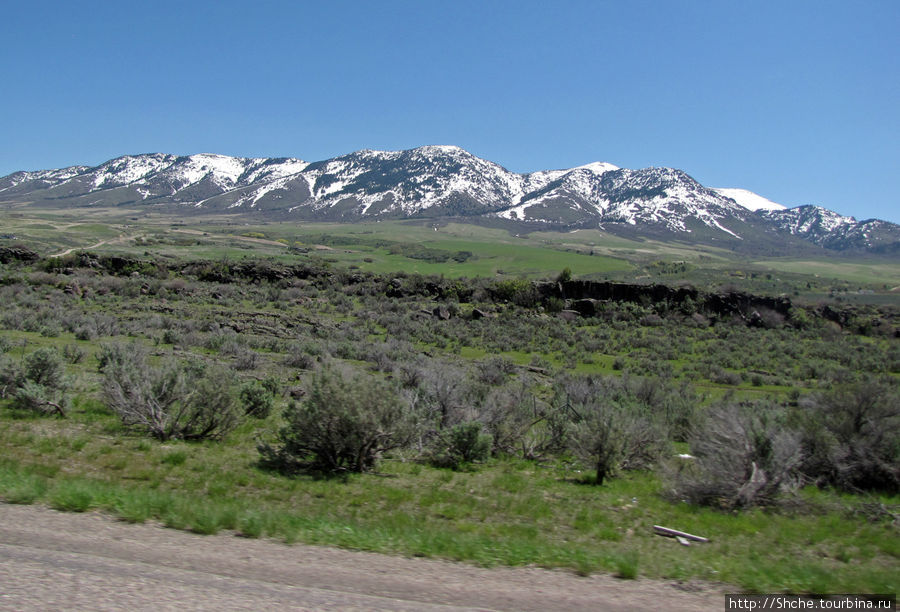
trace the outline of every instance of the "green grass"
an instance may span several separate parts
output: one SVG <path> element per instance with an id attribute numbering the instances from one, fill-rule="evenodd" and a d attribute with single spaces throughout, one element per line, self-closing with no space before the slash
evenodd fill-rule
<path id="1" fill-rule="evenodd" d="M 817 261 L 794 258 L 747 258 L 717 247 L 653 240 L 630 240 L 595 230 L 517 234 L 501 229 L 454 222 L 435 228 L 428 222 L 334 223 L 259 222 L 251 216 L 213 214 L 189 217 L 125 209 L 34 210 L 0 211 L 0 226 L 19 237 L 18 244 L 26 244 L 47 255 L 70 248 L 174 258 L 229 260 L 263 256 L 287 263 L 312 259 L 332 261 L 335 265 L 382 273 L 400 270 L 453 277 L 496 276 L 552 277 L 568 266 L 574 275 L 625 280 L 635 278 L 666 282 L 689 282 L 701 287 L 731 283 L 774 294 L 799 292 L 828 299 L 835 283 L 884 292 L 900 285 L 900 264 L 881 259 L 833 256 Z M 451 252 L 470 251 L 474 256 L 465 262 L 431 263 L 388 252 L 378 241 L 421 245 Z M 657 276 L 656 262 L 687 262 L 690 269 L 680 274 Z M 348 242 L 322 249 L 317 248 L 323 236 L 336 237 Z M 295 244 L 309 246 L 310 254 L 291 253 L 285 246 Z"/>
<path id="2" fill-rule="evenodd" d="M 756 263 L 775 270 L 849 281 L 853 287 L 870 284 L 874 285 L 885 284 L 894 287 L 900 285 L 900 265 L 894 263 L 858 261 L 822 260 L 817 261 L 785 259 L 779 260 L 768 259 Z"/>
<path id="3" fill-rule="evenodd" d="M 0 417 L 0 442 L 5 450 L 0 466 L 0 499 L 12 503 L 42 503 L 67 511 L 103 510 L 131 523 L 157 519 L 169 527 L 207 534 L 229 531 L 245 537 L 261 537 L 390 553 L 445 558 L 485 565 L 533 565 L 564 568 L 583 574 L 603 572 L 626 578 L 700 579 L 725 582 L 752 591 L 896 592 L 900 550 L 896 545 L 895 528 L 885 522 L 872 523 L 850 516 L 859 499 L 816 491 L 803 491 L 799 510 L 731 514 L 664 501 L 661 482 L 651 474 L 631 474 L 600 487 L 584 484 L 583 475 L 565 464 L 540 465 L 522 460 L 496 460 L 469 473 L 440 470 L 399 458 L 383 462 L 379 475 L 354 475 L 334 481 L 284 477 L 257 469 L 252 430 L 240 431 L 224 444 L 192 444 L 177 448 L 144 439 L 110 438 L 99 435 L 104 423 L 91 421 L 74 428 L 66 421 L 45 420 L 37 432 L 26 422 Z M 710 543 L 686 548 L 652 533 L 653 524 L 662 524 L 712 538 Z M 48 456 L 41 451 L 43 439 L 70 450 Z M 77 452 L 67 441 L 90 440 Z M 184 452 L 190 460 L 168 460 Z"/>
<path id="4" fill-rule="evenodd" d="M 539 278 L 554 274 L 567 267 L 576 275 L 601 274 L 624 271 L 632 268 L 624 260 L 603 256 L 592 257 L 582 254 L 545 248 L 539 246 L 452 241 L 432 241 L 424 243 L 430 247 L 454 250 L 469 250 L 476 256 L 463 263 L 450 262 L 444 263 L 431 263 L 391 254 L 384 250 L 371 252 L 345 253 L 333 256 L 340 262 L 358 266 L 361 270 L 383 273 L 399 270 L 429 275 L 437 274 L 452 277 L 494 276 L 501 274 Z M 374 261 L 366 262 L 367 258 Z"/>
<path id="5" fill-rule="evenodd" d="M 177 450 L 166 453 L 161 460 L 162 463 L 174 466 L 180 466 L 186 462 L 188 455 L 187 451 L 182 449 Z"/>
<path id="6" fill-rule="evenodd" d="M 95 495 L 92 484 L 76 480 L 62 479 L 48 492 L 48 502 L 51 508 L 63 511 L 82 512 L 89 510 L 95 504 Z"/>

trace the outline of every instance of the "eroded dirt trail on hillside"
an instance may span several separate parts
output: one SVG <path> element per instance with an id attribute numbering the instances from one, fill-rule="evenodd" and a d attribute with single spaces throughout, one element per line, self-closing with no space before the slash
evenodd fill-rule
<path id="1" fill-rule="evenodd" d="M 229 534 L 201 536 L 150 525 L 130 525 L 101 514 L 66 514 L 39 507 L 0 504 L 0 610 L 225 610 L 256 609 L 327 610 L 707 610 L 721 608 L 724 596 L 709 588 L 687 591 L 669 582 L 645 580 L 625 581 L 605 576 L 581 578 L 569 573 L 527 568 L 484 569 L 450 562 L 406 558 L 304 545 L 286 545 L 270 540 L 249 540 Z"/>
<path id="2" fill-rule="evenodd" d="M 100 241 L 92 245 L 77 247 L 72 247 L 56 253 L 49 255 L 49 257 L 63 257 L 68 255 L 77 250 L 80 251 L 86 251 L 98 248 L 103 245 L 116 244 L 123 244 L 128 240 L 137 237 L 137 233 L 133 235 L 121 234 L 115 238 L 105 239 Z"/>

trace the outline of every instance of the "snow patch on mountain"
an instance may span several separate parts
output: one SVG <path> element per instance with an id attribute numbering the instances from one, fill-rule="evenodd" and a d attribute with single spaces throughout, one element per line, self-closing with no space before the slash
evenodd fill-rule
<path id="1" fill-rule="evenodd" d="M 287 158 L 280 160 L 271 160 L 264 158 L 253 159 L 254 165 L 249 168 L 241 177 L 240 183 L 247 185 L 263 180 L 278 179 L 291 176 L 300 173 L 309 166 L 309 163 L 299 159 L 291 158 Z"/>
<path id="2" fill-rule="evenodd" d="M 581 169 L 585 169 L 600 175 L 606 172 L 621 169 L 617 166 L 606 162 L 594 162 L 573 168 L 573 170 Z"/>
<path id="3" fill-rule="evenodd" d="M 120 186 L 135 182 L 161 170 L 171 165 L 175 158 L 169 155 L 159 154 L 148 154 L 150 155 L 124 156 L 105 163 L 90 172 L 92 176 L 92 189 L 96 190 Z"/>
<path id="4" fill-rule="evenodd" d="M 716 192 L 728 198 L 732 199 L 745 208 L 752 211 L 763 210 L 783 210 L 787 208 L 783 205 L 771 201 L 750 191 L 744 189 L 730 188 L 711 188 Z"/>
<path id="5" fill-rule="evenodd" d="M 812 205 L 806 205 L 786 210 L 764 212 L 763 215 L 770 220 L 776 220 L 782 228 L 795 235 L 807 235 L 833 232 L 837 229 L 856 225 L 856 218 L 844 216 L 824 208 Z"/>

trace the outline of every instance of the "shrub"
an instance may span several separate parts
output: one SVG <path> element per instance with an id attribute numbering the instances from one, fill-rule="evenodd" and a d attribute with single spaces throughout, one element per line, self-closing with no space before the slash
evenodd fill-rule
<path id="1" fill-rule="evenodd" d="M 24 370 L 25 378 L 32 382 L 45 387 L 58 390 L 64 386 L 64 367 L 62 359 L 57 351 L 51 348 L 41 348 L 28 355 L 25 359 Z"/>
<path id="2" fill-rule="evenodd" d="M 25 376 L 23 370 L 12 360 L 4 357 L 0 357 L 0 398 L 5 398 L 14 394 L 15 392 L 25 380 Z"/>
<path id="3" fill-rule="evenodd" d="M 573 408 L 579 416 L 570 439 L 571 448 L 578 457 L 596 469 L 596 484 L 601 485 L 606 478 L 614 475 L 621 470 L 646 469 L 652 466 L 661 456 L 667 445 L 665 433 L 638 404 L 607 400 L 600 397 Z"/>
<path id="4" fill-rule="evenodd" d="M 258 367 L 261 360 L 258 353 L 249 349 L 241 349 L 235 354 L 234 367 L 238 370 L 245 371 L 254 369 Z"/>
<path id="5" fill-rule="evenodd" d="M 546 312 L 551 313 L 559 313 L 565 309 L 565 301 L 555 296 L 551 296 L 545 300 L 544 307 Z"/>
<path id="6" fill-rule="evenodd" d="M 804 456 L 799 435 L 786 427 L 784 413 L 776 407 L 756 404 L 741 405 L 727 404 L 710 409 L 705 421 L 695 434 L 691 446 L 695 459 L 694 464 L 674 475 L 674 492 L 677 497 L 693 503 L 729 509 L 773 504 L 780 492 L 794 488 L 799 484 L 798 471 Z"/>
<path id="7" fill-rule="evenodd" d="M 26 379 L 18 388 L 13 398 L 13 407 L 20 409 L 47 414 L 56 414 L 62 417 L 66 417 L 66 405 L 65 400 L 61 398 L 59 391 Z"/>
<path id="8" fill-rule="evenodd" d="M 156 367 L 147 363 L 146 352 L 136 344 L 126 354 L 117 348 L 111 353 L 103 368 L 104 376 L 104 394 L 107 404 L 122 420 L 125 425 L 139 427 L 160 440 L 179 439 L 192 440 L 221 438 L 237 426 L 240 414 L 233 393 L 233 375 L 221 369 L 203 370 L 195 366 L 170 360 Z"/>
<path id="9" fill-rule="evenodd" d="M 182 340 L 182 337 L 178 330 L 169 328 L 171 329 L 166 329 L 163 333 L 161 340 L 162 343 L 176 345 L 181 344 Z"/>
<path id="10" fill-rule="evenodd" d="M 492 436 L 484 432 L 482 423 L 473 421 L 458 424 L 448 429 L 443 429 L 433 441 L 429 453 L 429 462 L 436 467 L 442 467 L 457 469 L 462 465 L 487 459 L 490 455 L 492 444 Z"/>
<path id="11" fill-rule="evenodd" d="M 515 372 L 516 368 L 514 363 L 509 359 L 503 356 L 493 356 L 478 362 L 478 377 L 481 382 L 490 385 L 498 385 L 505 381 L 508 375 Z"/>
<path id="12" fill-rule="evenodd" d="M 262 464 L 286 473 L 307 472 L 331 475 L 343 472 L 365 472 L 374 468 L 382 452 L 405 445 L 412 434 L 414 423 L 410 410 L 405 409 L 393 388 L 376 378 L 345 374 L 333 367 L 327 367 L 313 376 L 309 397 L 301 403 L 290 403 L 285 415 L 287 422 L 278 435 L 278 447 L 263 443 L 258 446 Z"/>
<path id="13" fill-rule="evenodd" d="M 264 419 L 269 416 L 273 407 L 273 394 L 262 385 L 254 382 L 245 384 L 241 389 L 240 396 L 243 407 L 246 414 L 255 418 Z"/>
<path id="14" fill-rule="evenodd" d="M 43 337 L 47 337 L 51 338 L 58 337 L 62 331 L 58 323 L 52 322 L 41 327 L 40 332 Z"/>
<path id="15" fill-rule="evenodd" d="M 718 366 L 714 366 L 710 375 L 709 378 L 714 383 L 726 385 L 739 385 L 742 381 L 741 375 L 735 372 L 729 372 Z"/>
<path id="16" fill-rule="evenodd" d="M 483 425 L 484 431 L 492 436 L 494 453 L 519 454 L 525 459 L 534 459 L 546 450 L 544 443 L 548 438 L 543 435 L 546 431 L 546 424 L 542 426 L 540 434 L 536 430 L 535 426 L 545 421 L 546 415 L 541 413 L 538 407 L 537 398 L 527 390 L 529 383 L 528 379 L 522 378 L 507 386 L 491 389 L 481 404 L 478 414 L 478 419 Z"/>
<path id="17" fill-rule="evenodd" d="M 900 394 L 886 382 L 867 380 L 842 386 L 828 392 L 804 398 L 800 401 L 803 441 L 807 456 L 803 466 L 804 474 L 820 484 L 830 484 L 846 490 L 877 490 L 897 493 L 900 489 L 900 399 Z"/>
<path id="18" fill-rule="evenodd" d="M 283 364 L 292 368 L 304 369 L 305 370 L 314 368 L 316 364 L 316 357 L 313 355 L 306 352 L 299 346 L 292 346 L 289 350 L 288 354 L 284 359 Z"/>
<path id="19" fill-rule="evenodd" d="M 54 349 L 42 348 L 28 355 L 24 360 L 24 367 L 20 368 L 7 359 L 0 362 L 0 397 L 13 397 L 12 405 L 16 408 L 46 414 L 57 414 L 65 418 L 67 409 L 67 399 L 62 395 L 66 384 L 62 359 Z"/>
<path id="20" fill-rule="evenodd" d="M 66 344 L 63 349 L 63 356 L 68 362 L 73 364 L 80 363 L 85 356 L 86 352 L 78 346 L 74 344 Z"/>
<path id="21" fill-rule="evenodd" d="M 430 419 L 436 423 L 438 429 L 448 428 L 451 424 L 467 420 L 467 409 L 471 406 L 470 397 L 473 391 L 467 377 L 467 372 L 461 369 L 446 363 L 433 362 L 430 367 L 421 372 L 422 379 L 420 384 L 423 392 L 423 403 L 427 408 Z"/>
<path id="22" fill-rule="evenodd" d="M 565 377 L 557 382 L 552 407 L 546 414 L 554 416 L 555 426 L 567 447 L 584 462 L 596 468 L 596 484 L 602 484 L 605 479 L 621 470 L 646 469 L 656 462 L 666 449 L 671 435 L 681 436 L 684 429 L 688 428 L 692 417 L 690 407 L 691 395 L 659 379 L 608 376 L 604 377 Z"/>
<path id="23" fill-rule="evenodd" d="M 273 398 L 279 394 L 281 386 L 279 381 L 276 377 L 272 376 L 268 376 L 260 382 L 260 386 L 270 394 L 271 394 Z"/>
<path id="24" fill-rule="evenodd" d="M 120 365 L 133 359 L 139 359 L 144 360 L 146 357 L 146 351 L 138 345 L 134 344 L 129 345 L 121 343 L 115 343 L 113 344 L 101 344 L 96 356 L 98 363 L 97 367 L 98 371 L 103 372 L 107 366 L 114 365 Z M 139 352 L 139 355 L 134 354 Z"/>
<path id="25" fill-rule="evenodd" d="M 499 281 L 489 288 L 495 299 L 499 301 L 510 302 L 516 305 L 527 308 L 535 306 L 539 300 L 539 295 L 533 283 L 525 278 L 519 278 Z"/>

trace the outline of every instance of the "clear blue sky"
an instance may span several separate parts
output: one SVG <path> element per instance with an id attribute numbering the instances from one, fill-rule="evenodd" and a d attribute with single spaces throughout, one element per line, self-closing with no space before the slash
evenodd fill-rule
<path id="1" fill-rule="evenodd" d="M 292 156 L 313 161 L 363 148 L 402 149 L 428 144 L 455 144 L 517 172 L 568 167 L 603 160 L 625 167 L 670 166 L 683 169 L 707 186 L 746 188 L 788 206 L 815 202 L 844 214 L 900 220 L 900 1 L 760 0 L 587 1 L 469 0 L 374 1 L 46 2 L 7 2 L 0 16 L 0 176 L 17 170 L 96 164 L 126 153 L 161 152 L 181 154 L 212 152 L 240 156 Z"/>

